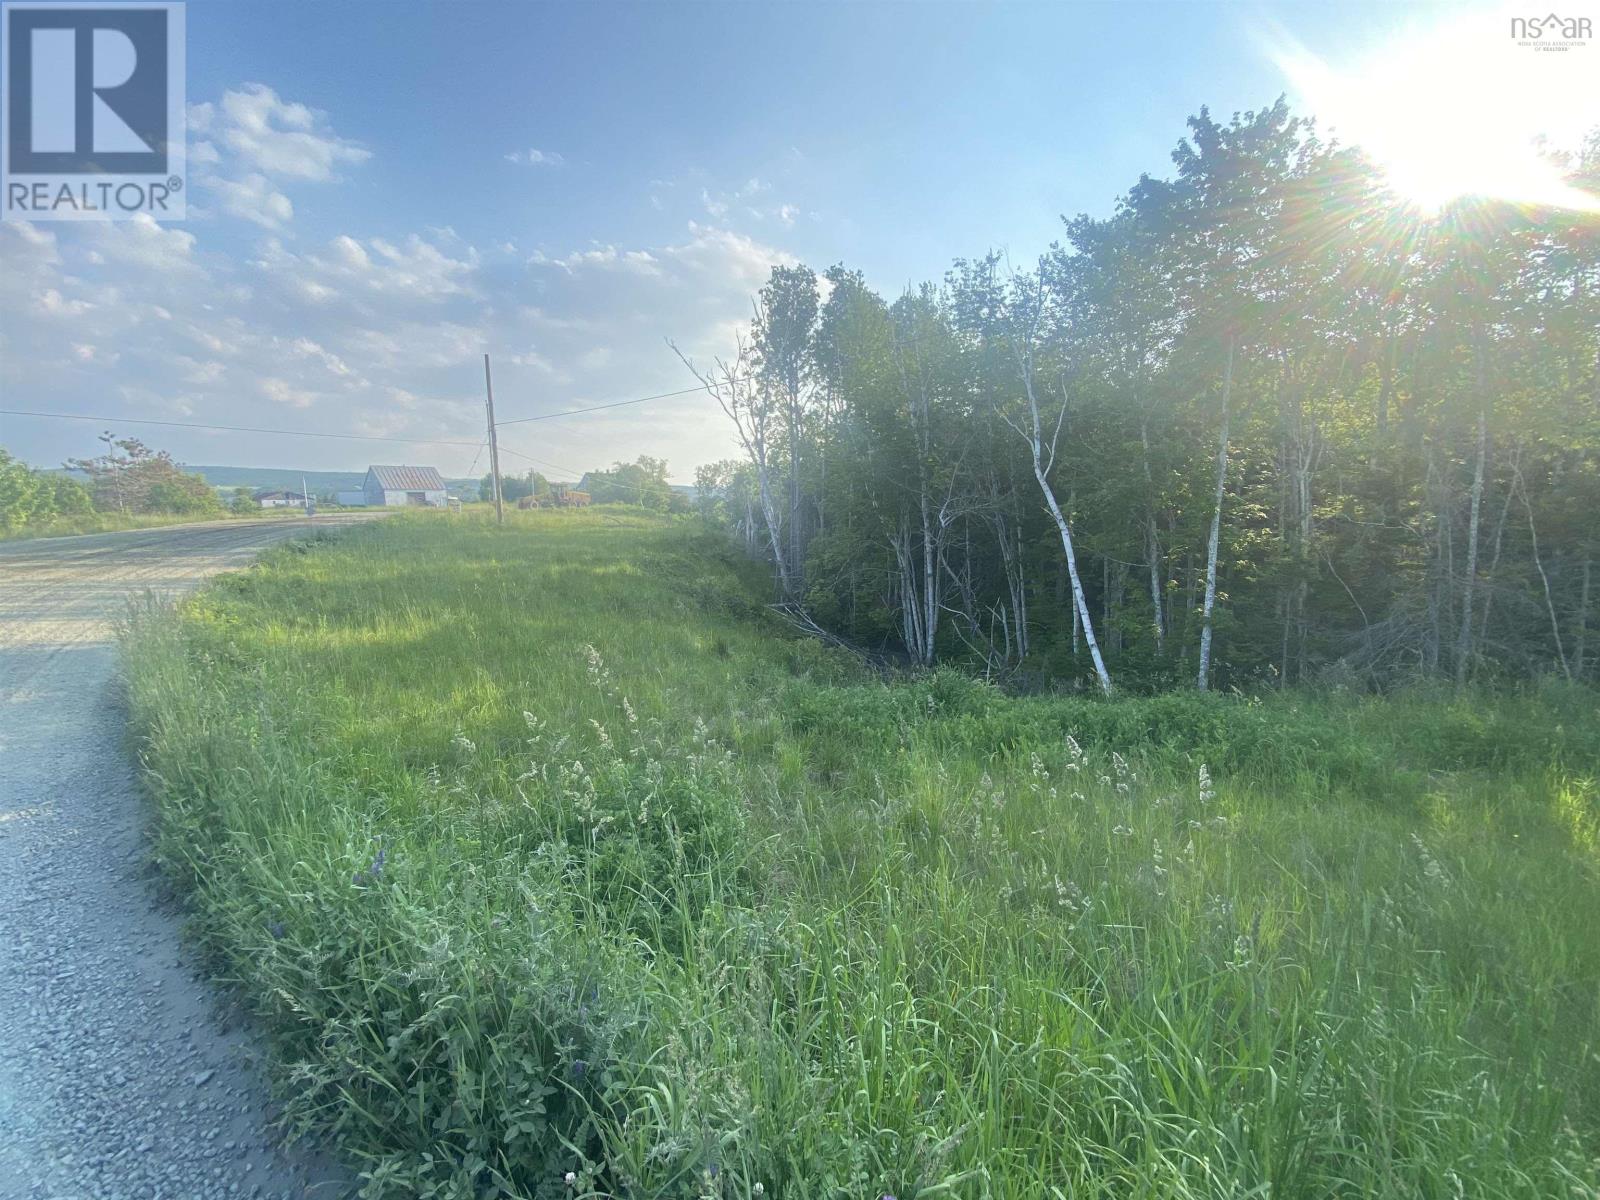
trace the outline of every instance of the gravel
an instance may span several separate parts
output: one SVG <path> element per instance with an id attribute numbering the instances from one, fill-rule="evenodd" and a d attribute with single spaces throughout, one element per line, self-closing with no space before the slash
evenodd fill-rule
<path id="1" fill-rule="evenodd" d="M 224 998 L 194 972 L 181 942 L 179 918 L 159 904 L 147 865 L 143 831 L 147 814 L 123 740 L 113 624 L 135 592 L 181 593 L 216 571 L 244 566 L 261 547 L 304 532 L 302 520 L 184 527 L 0 545 L 0 1199 L 12 1200 L 211 1200 L 216 1197 L 340 1198 L 354 1194 L 353 1177 L 325 1156 L 300 1147 L 282 1150 L 270 1130 L 271 1109 L 245 1025 L 230 1017 Z"/>

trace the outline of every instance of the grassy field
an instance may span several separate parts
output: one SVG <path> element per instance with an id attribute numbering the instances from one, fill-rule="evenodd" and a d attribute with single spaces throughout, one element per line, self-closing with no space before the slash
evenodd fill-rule
<path id="1" fill-rule="evenodd" d="M 245 519 L 249 520 L 303 518 L 303 512 L 283 510 L 261 510 L 241 517 L 226 511 L 209 514 L 133 514 L 99 511 L 81 514 L 60 515 L 13 529 L 0 529 L 0 541 L 17 541 L 44 538 L 137 530 L 228 519 Z"/>
<path id="2" fill-rule="evenodd" d="M 220 580 L 181 611 L 136 619 L 127 650 L 131 708 L 158 814 L 157 856 L 192 899 L 197 935 L 264 1021 L 294 1122 L 335 1131 L 381 1196 L 876 1197 L 1594 1197 L 1600 1184 L 1600 722 L 1593 694 L 1549 689 L 1508 697 L 1015 699 L 951 673 L 887 681 L 770 623 L 749 567 L 696 527 L 601 510 L 442 524 L 404 516 L 274 552 L 256 569 Z"/>

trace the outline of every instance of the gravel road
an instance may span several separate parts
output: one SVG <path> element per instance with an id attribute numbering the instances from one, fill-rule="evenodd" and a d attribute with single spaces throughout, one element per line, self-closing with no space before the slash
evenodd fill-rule
<path id="1" fill-rule="evenodd" d="M 268 1128 L 267 1095 L 251 1060 L 248 1033 L 231 1020 L 217 992 L 194 974 L 180 943 L 178 918 L 158 904 L 145 866 L 144 808 L 123 739 L 113 626 L 131 593 L 181 594 L 215 572 L 245 566 L 261 548 L 304 533 L 305 520 L 239 522 L 0 544 L 0 1197 L 4 1200 L 210 1200 L 234 1196 L 335 1198 L 351 1194 L 350 1177 L 325 1159 L 276 1149 Z"/>

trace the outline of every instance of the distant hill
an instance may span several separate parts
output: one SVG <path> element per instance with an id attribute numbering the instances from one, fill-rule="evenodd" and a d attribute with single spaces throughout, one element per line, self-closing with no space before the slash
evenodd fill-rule
<path id="1" fill-rule="evenodd" d="M 360 489 L 365 478 L 366 471 L 321 471 L 290 468 L 259 468 L 181 463 L 182 470 L 200 475 L 215 487 L 223 489 L 280 490 L 299 492 L 302 479 L 313 496 Z M 450 494 L 476 500 L 481 477 L 453 478 L 446 476 L 445 481 Z M 692 498 L 696 494 L 693 485 L 670 484 L 671 490 Z M 52 471 L 82 477 L 84 473 L 53 467 Z"/>
<path id="2" fill-rule="evenodd" d="M 184 469 L 201 475 L 211 484 L 220 488 L 245 488 L 253 490 L 284 490 L 299 491 L 303 476 L 307 489 L 315 496 L 341 491 L 359 490 L 365 478 L 365 470 L 349 472 L 331 471 L 301 471 L 291 468 L 257 468 L 184 464 Z M 452 494 L 470 493 L 475 499 L 478 482 L 474 480 L 446 478 L 447 487 Z"/>
<path id="3" fill-rule="evenodd" d="M 299 491 L 303 477 L 306 486 L 314 495 L 325 492 L 360 489 L 366 472 L 316 471 L 302 471 L 290 468 L 257 468 L 185 464 L 186 470 L 200 475 L 216 487 Z"/>

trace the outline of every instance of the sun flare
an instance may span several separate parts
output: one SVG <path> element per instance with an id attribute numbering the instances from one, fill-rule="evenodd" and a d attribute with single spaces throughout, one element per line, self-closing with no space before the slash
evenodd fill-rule
<path id="1" fill-rule="evenodd" d="M 1592 45 L 1563 53 L 1545 53 L 1520 44 L 1510 34 L 1510 16 L 1490 10 L 1434 26 L 1416 26 L 1351 66 L 1338 69 L 1283 34 L 1270 40 L 1269 52 L 1320 124 L 1343 143 L 1359 145 L 1384 171 L 1395 192 L 1424 210 L 1435 211 L 1457 197 L 1475 195 L 1529 204 L 1600 212 L 1600 196 L 1571 185 L 1550 152 L 1577 150 L 1586 131 L 1600 123 L 1600 47 Z"/>

